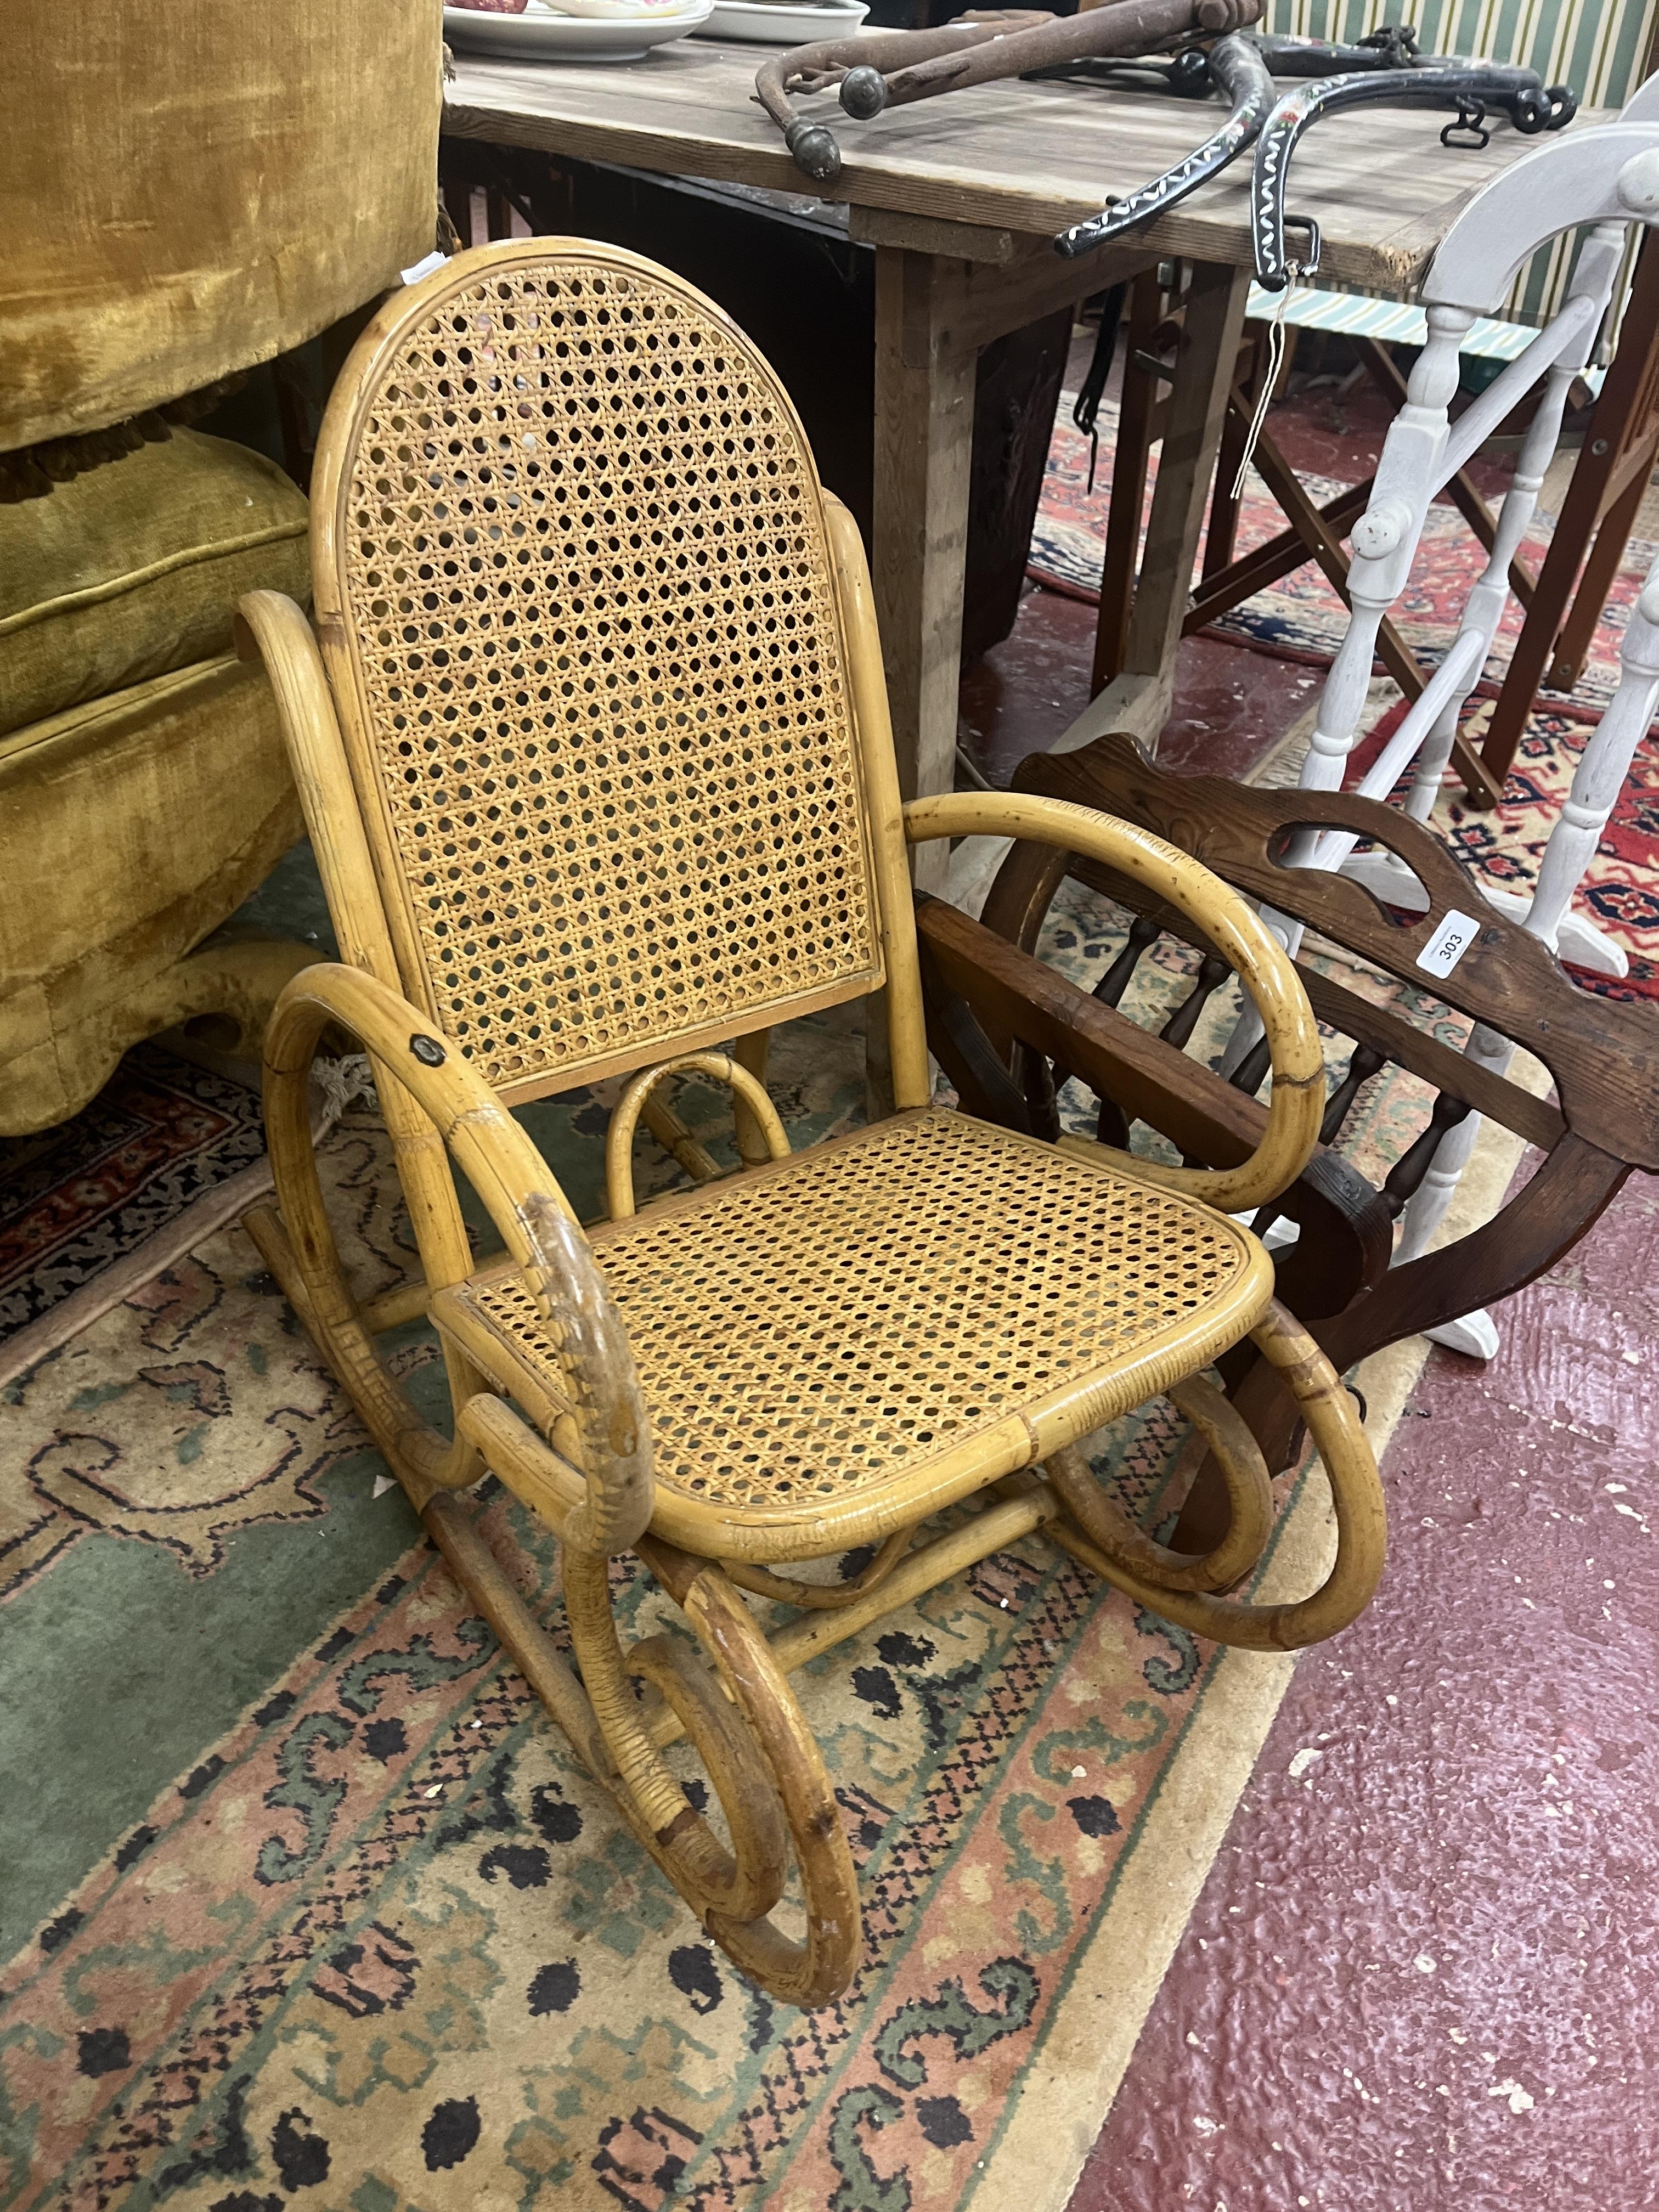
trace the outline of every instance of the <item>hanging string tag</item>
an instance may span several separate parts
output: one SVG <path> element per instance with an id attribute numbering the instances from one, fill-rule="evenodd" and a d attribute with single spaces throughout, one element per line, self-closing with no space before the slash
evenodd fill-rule
<path id="1" fill-rule="evenodd" d="M 1286 262 L 1286 283 L 1279 294 L 1269 332 L 1267 367 L 1230 497 L 1236 501 L 1241 498 L 1273 397 L 1276 392 L 1285 353 L 1286 311 L 1304 271 L 1299 261 Z"/>
<path id="2" fill-rule="evenodd" d="M 1312 219 L 1285 215 L 1282 218 L 1283 228 L 1306 230 L 1308 243 L 1304 259 L 1285 261 L 1285 283 L 1280 293 L 1270 331 L 1268 364 L 1231 495 L 1236 501 L 1242 496 L 1247 475 L 1261 434 L 1267 412 L 1276 390 L 1285 356 L 1286 313 L 1298 283 L 1316 275 L 1322 258 L 1322 240 L 1319 225 Z"/>
<path id="3" fill-rule="evenodd" d="M 1129 287 L 1121 281 L 1103 295 L 1100 321 L 1090 367 L 1074 404 L 1073 419 L 1077 428 L 1091 438 L 1091 452 L 1087 494 L 1092 495 L 1098 450 L 1097 414 L 1115 356 L 1121 320 Z"/>

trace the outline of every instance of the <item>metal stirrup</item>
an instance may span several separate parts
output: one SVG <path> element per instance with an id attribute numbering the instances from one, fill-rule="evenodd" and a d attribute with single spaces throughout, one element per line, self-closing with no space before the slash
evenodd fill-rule
<path id="1" fill-rule="evenodd" d="M 1225 122 L 1188 156 L 1158 179 L 1105 207 L 1101 214 L 1057 234 L 1054 243 L 1061 256 L 1073 258 L 1148 223 L 1227 167 L 1255 139 L 1273 104 L 1274 86 L 1256 41 L 1236 33 L 1219 40 L 1208 53 L 1209 76 L 1233 104 Z"/>

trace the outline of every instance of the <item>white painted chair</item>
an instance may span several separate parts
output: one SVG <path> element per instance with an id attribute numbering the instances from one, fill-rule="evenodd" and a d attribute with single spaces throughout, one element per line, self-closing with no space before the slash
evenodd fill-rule
<path id="1" fill-rule="evenodd" d="M 1357 787 L 1364 796 L 1385 799 L 1407 769 L 1413 770 L 1406 811 L 1426 823 L 1445 774 L 1461 712 L 1481 677 L 1509 593 L 1509 573 L 1558 441 L 1568 388 L 1590 354 L 1608 306 L 1632 223 L 1659 223 L 1659 77 L 1644 84 L 1615 125 L 1569 134 L 1538 148 L 1476 195 L 1442 244 L 1424 287 L 1428 335 L 1380 459 L 1370 503 L 1353 530 L 1350 624 L 1323 690 L 1301 783 L 1305 789 L 1340 789 L 1368 696 L 1376 640 L 1382 618 L 1405 588 L 1432 499 L 1521 399 L 1541 383 L 1543 390 L 1498 515 L 1495 545 L 1443 662 Z M 1627 635 L 1619 692 L 1588 744 L 1561 818 L 1553 831 L 1532 900 L 1480 885 L 1484 896 L 1574 963 L 1617 975 L 1626 971 L 1623 953 L 1571 906 L 1659 695 L 1659 577 L 1650 577 Z M 1521 356 L 1453 425 L 1448 410 L 1457 386 L 1459 344 L 1475 318 L 1498 307 L 1518 267 L 1540 246 L 1578 226 L 1590 226 L 1561 308 Z M 1416 879 L 1388 854 L 1355 852 L 1352 836 L 1310 836 L 1289 856 L 1300 864 L 1344 871 L 1393 907 L 1421 912 L 1426 901 Z M 1479 1132 L 1474 1114 L 1443 1139 L 1432 1168 L 1404 1216 L 1396 1265 L 1424 1251 L 1449 1206 Z M 1491 1317 L 1478 1312 L 1431 1333 L 1455 1348 L 1489 1358 L 1498 1344 Z M 1510 1047 L 1478 1028 L 1465 1049 L 1488 1066 L 1506 1066 Z M 1241 1026 L 1226 1057 L 1235 1066 L 1255 1036 Z"/>

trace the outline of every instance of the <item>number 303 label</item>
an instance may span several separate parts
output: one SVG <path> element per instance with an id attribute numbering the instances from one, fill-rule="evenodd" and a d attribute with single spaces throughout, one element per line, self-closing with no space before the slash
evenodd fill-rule
<path id="1" fill-rule="evenodd" d="M 1443 978 L 1449 975 L 1480 932 L 1481 925 L 1477 919 L 1455 910 L 1448 913 L 1418 957 L 1416 963 L 1419 969 Z"/>

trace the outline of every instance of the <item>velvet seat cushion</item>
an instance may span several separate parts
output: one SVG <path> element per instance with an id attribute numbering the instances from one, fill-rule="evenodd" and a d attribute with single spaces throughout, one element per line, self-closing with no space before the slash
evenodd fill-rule
<path id="1" fill-rule="evenodd" d="M 232 1004 L 237 979 L 234 961 L 211 971 L 185 957 L 258 886 L 303 829 L 270 685 L 262 668 L 225 655 L 170 672 L 0 737 L 0 1134 L 38 1130 L 79 1109 L 133 1042 L 197 1012 Z"/>
<path id="2" fill-rule="evenodd" d="M 181 429 L 167 439 L 57 488 L 50 498 L 0 507 L 0 735 L 231 649 L 234 611 L 240 594 L 264 586 L 305 602 L 308 595 L 307 501 L 276 465 L 250 448 Z"/>

